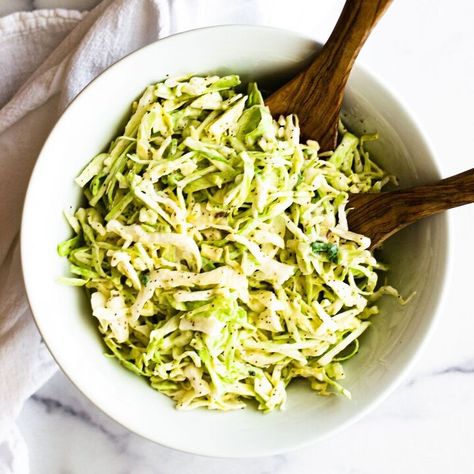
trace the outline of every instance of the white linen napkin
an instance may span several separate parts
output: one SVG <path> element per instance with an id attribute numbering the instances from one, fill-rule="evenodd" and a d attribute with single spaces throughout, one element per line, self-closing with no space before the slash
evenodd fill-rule
<path id="1" fill-rule="evenodd" d="M 88 14 L 64 10 L 45 10 L 28 13 L 19 13 L 0 19 L 0 469 L 0 473 L 24 474 L 29 472 L 27 449 L 14 423 L 24 403 L 56 370 L 56 365 L 44 345 L 34 323 L 27 303 L 20 266 L 19 235 L 22 203 L 31 171 L 43 143 L 62 110 L 88 83 L 106 68 L 128 53 L 146 44 L 175 32 L 207 25 L 227 23 L 256 23 L 260 17 L 258 0 L 243 0 L 225 3 L 220 0 L 105 0 Z"/>

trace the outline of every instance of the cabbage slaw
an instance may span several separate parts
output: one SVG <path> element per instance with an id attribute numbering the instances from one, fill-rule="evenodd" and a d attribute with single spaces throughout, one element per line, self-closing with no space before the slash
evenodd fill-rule
<path id="1" fill-rule="evenodd" d="M 125 367 L 149 379 L 152 387 L 172 398 L 181 409 L 201 407 L 223 410 L 243 408 L 248 400 L 255 400 L 259 409 L 266 412 L 285 406 L 288 385 L 294 378 L 305 378 L 318 394 L 342 393 L 350 398 L 350 394 L 339 382 L 345 377 L 342 362 L 357 353 L 359 337 L 370 325 L 369 318 L 379 312 L 375 302 L 381 294 L 397 292 L 389 286 L 378 287 L 378 271 L 387 270 L 369 251 L 370 239 L 349 230 L 346 217 L 348 193 L 378 192 L 392 178 L 373 162 L 363 145 L 375 135 L 357 137 L 340 126 L 341 141 L 334 152 L 320 153 L 317 141 L 301 143 L 297 117 L 293 115 L 273 119 L 255 82 L 244 93 L 238 75 L 201 77 L 189 75 L 150 85 L 132 108 L 131 116 L 121 135 L 112 142 L 108 151 L 93 158 L 76 180 L 88 203 L 67 217 L 75 236 L 57 246 L 60 255 L 69 258 L 72 277 L 62 279 L 66 283 L 87 288 L 94 317 L 108 349 Z"/>

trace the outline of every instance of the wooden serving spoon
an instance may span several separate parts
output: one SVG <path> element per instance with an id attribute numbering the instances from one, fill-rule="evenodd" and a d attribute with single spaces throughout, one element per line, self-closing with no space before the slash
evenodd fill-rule
<path id="1" fill-rule="evenodd" d="M 351 231 L 365 235 L 371 239 L 371 249 L 376 248 L 392 235 L 408 225 L 421 219 L 449 209 L 474 202 L 474 168 L 457 175 L 444 179 L 437 183 L 430 185 L 417 186 L 409 189 L 382 193 L 363 193 L 350 195 L 347 208 L 352 209 L 348 213 L 348 224 Z"/>
<path id="2" fill-rule="evenodd" d="M 304 138 L 317 140 L 322 151 L 334 150 L 336 146 L 339 117 L 346 83 L 355 60 L 365 41 L 379 19 L 393 0 L 347 0 L 336 25 L 329 39 L 311 64 L 268 98 L 266 102 L 274 116 L 293 114 L 298 115 L 301 133 Z M 436 184 L 416 187 L 406 190 L 374 194 L 356 194 L 350 195 L 348 206 L 348 222 L 350 230 L 371 237 L 371 249 L 376 248 L 389 237 L 406 226 L 420 219 L 451 208 L 474 202 L 474 169 L 443 180 Z"/>
<path id="3" fill-rule="evenodd" d="M 347 0 L 336 25 L 328 40 L 309 67 L 300 73 L 270 96 L 266 101 L 273 115 L 277 117 L 281 115 L 296 114 L 299 119 L 301 133 L 304 138 L 318 141 L 322 151 L 334 150 L 336 145 L 339 117 L 346 83 L 355 60 L 369 34 L 392 0 Z"/>

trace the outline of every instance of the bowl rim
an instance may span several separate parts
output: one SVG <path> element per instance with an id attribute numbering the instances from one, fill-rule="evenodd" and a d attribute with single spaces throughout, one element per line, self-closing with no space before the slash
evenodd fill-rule
<path id="1" fill-rule="evenodd" d="M 41 319 L 35 315 L 41 311 L 32 301 L 30 294 L 34 282 L 28 279 L 28 264 L 24 250 L 29 242 L 24 230 L 27 226 L 29 210 L 33 208 L 31 204 L 33 184 L 38 180 L 38 166 L 45 158 L 45 151 L 59 123 L 66 119 L 68 112 L 75 104 L 80 97 L 88 93 L 89 88 L 101 81 L 105 81 L 117 65 L 127 61 L 130 57 L 152 48 L 157 43 L 172 41 L 177 36 L 192 36 L 208 30 L 238 31 L 240 29 L 249 29 L 272 32 L 291 36 L 298 40 L 304 40 L 319 45 L 318 41 L 311 37 L 296 31 L 283 28 L 262 25 L 240 24 L 227 24 L 197 28 L 173 34 L 150 43 L 126 55 L 105 69 L 84 87 L 65 108 L 51 130 L 41 148 L 29 179 L 23 203 L 20 234 L 21 266 L 27 301 L 37 328 L 50 354 L 71 383 L 96 407 L 108 417 L 126 429 L 145 439 L 176 451 L 209 457 L 224 458 L 254 458 L 291 452 L 314 444 L 338 433 L 358 421 L 381 404 L 406 378 L 418 361 L 434 332 L 447 298 L 447 290 L 452 270 L 452 261 L 450 254 L 451 229 L 450 218 L 446 213 L 438 215 L 445 235 L 444 253 L 440 258 L 439 265 L 444 274 L 433 310 L 419 344 L 408 361 L 401 365 L 391 382 L 381 389 L 371 402 L 341 423 L 320 434 L 309 437 L 303 441 L 295 442 L 284 449 L 276 448 L 260 448 L 249 454 L 241 451 L 237 456 L 224 453 L 217 453 L 209 449 L 191 449 L 183 448 L 167 442 L 166 437 L 153 438 L 135 427 L 130 427 L 112 415 L 102 403 L 98 402 L 75 381 L 74 374 L 67 371 L 61 364 L 61 354 L 53 352 L 46 338 Z M 380 76 L 358 62 L 354 67 L 372 82 L 384 96 L 390 99 L 404 115 L 405 122 L 416 132 L 418 140 L 422 143 L 430 158 L 437 178 L 442 177 L 434 149 L 416 115 L 398 95 L 386 86 Z"/>

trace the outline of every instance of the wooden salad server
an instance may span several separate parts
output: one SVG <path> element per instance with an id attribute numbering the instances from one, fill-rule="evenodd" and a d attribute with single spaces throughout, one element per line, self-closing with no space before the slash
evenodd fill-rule
<path id="1" fill-rule="evenodd" d="M 275 92 L 265 101 L 274 116 L 293 114 L 298 116 L 302 136 L 306 139 L 317 140 L 322 151 L 334 150 L 336 146 L 339 117 L 346 83 L 356 58 L 365 41 L 379 19 L 393 0 L 347 0 L 335 27 L 331 35 L 314 60 L 308 67 Z"/>
<path id="2" fill-rule="evenodd" d="M 363 193 L 350 195 L 347 209 L 351 209 L 348 213 L 348 224 L 351 231 L 365 235 L 371 239 L 371 249 L 376 248 L 392 235 L 408 225 L 421 219 L 446 210 L 474 202 L 474 168 L 464 172 L 442 180 L 435 184 L 418 186 L 403 190 L 379 193 Z"/>

